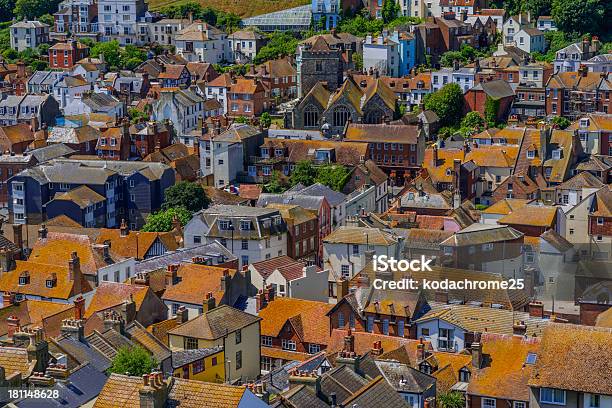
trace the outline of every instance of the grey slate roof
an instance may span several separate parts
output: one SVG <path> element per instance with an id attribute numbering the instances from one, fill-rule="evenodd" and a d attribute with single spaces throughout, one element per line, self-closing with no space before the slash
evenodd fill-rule
<path id="1" fill-rule="evenodd" d="M 111 109 L 123 103 L 111 95 L 106 94 L 102 93 L 88 93 L 82 96 L 82 102 L 88 106 L 95 111 L 99 111 Z"/>
<path id="2" fill-rule="evenodd" d="M 182 263 L 191 262 L 193 257 L 205 257 L 210 256 L 218 259 L 223 255 L 225 262 L 237 258 L 230 251 L 218 242 L 214 242 L 189 248 L 181 248 L 175 251 L 165 253 L 165 254 L 149 258 L 139 262 L 135 266 L 136 273 L 141 272 L 147 272 L 161 269 L 165 269 L 168 265 Z"/>
<path id="3" fill-rule="evenodd" d="M 105 372 L 111 365 L 111 360 L 107 358 L 104 354 L 94 347 L 85 339 L 81 342 L 67 335 L 63 335 L 56 339 L 57 344 L 79 363 L 81 364 L 89 362 L 98 372 Z"/>
<path id="4" fill-rule="evenodd" d="M 456 247 L 489 243 L 500 242 L 518 239 L 524 235 L 523 233 L 511 227 L 503 225 L 494 225 L 475 223 L 457 232 L 452 236 L 442 242 L 440 245 L 445 246 L 456 246 Z"/>
<path id="5" fill-rule="evenodd" d="M 400 363 L 396 361 L 386 360 L 378 360 L 375 363 L 381 374 L 386 380 L 396 391 L 401 392 L 417 393 L 420 394 L 435 386 L 436 382 L 435 378 L 411 367 L 405 364 Z"/>
<path id="6" fill-rule="evenodd" d="M 128 177 L 138 172 L 145 174 L 149 178 L 160 178 L 166 170 L 170 169 L 169 165 L 157 162 L 131 161 L 81 160 L 62 159 L 53 160 L 52 164 L 59 163 L 67 163 L 72 164 L 76 163 L 83 167 L 109 170 L 117 173 L 124 177 Z"/>
<path id="7" fill-rule="evenodd" d="M 367 380 L 355 373 L 350 367 L 344 365 L 335 368 L 324 374 L 321 378 L 321 389 L 324 394 L 329 397 L 332 392 L 336 394 L 338 401 L 343 401 L 351 395 L 367 384 Z"/>
<path id="8" fill-rule="evenodd" d="M 271 407 L 280 408 L 329 408 L 329 405 L 324 402 L 316 396 L 315 391 L 311 388 L 304 385 L 298 385 L 280 397 L 280 401 L 273 405 Z"/>
<path id="9" fill-rule="evenodd" d="M 216 347 L 187 350 L 176 351 L 172 352 L 172 365 L 175 369 L 194 362 L 219 352 L 224 349 L 221 345 Z"/>
<path id="10" fill-rule="evenodd" d="M 346 195 L 340 192 L 338 192 L 320 183 L 316 183 L 310 186 L 306 187 L 301 185 L 297 185 L 288 191 L 290 194 L 295 192 L 300 195 L 310 196 L 315 197 L 321 196 L 326 198 L 328 202 L 331 206 L 336 206 L 340 204 L 346 200 Z"/>
<path id="11" fill-rule="evenodd" d="M 343 406 L 358 407 L 374 407 L 397 408 L 410 408 L 408 404 L 382 377 L 378 377 L 351 397 L 343 401 Z"/>
<path id="12" fill-rule="evenodd" d="M 42 163 L 56 158 L 63 157 L 67 156 L 76 152 L 75 150 L 62 143 L 55 144 L 32 150 L 28 154 L 32 156 L 40 163 Z"/>
<path id="13" fill-rule="evenodd" d="M 41 399 L 28 398 L 14 402 L 13 404 L 20 408 L 51 408 L 55 407 L 68 408 L 76 408 L 84 405 L 96 397 L 100 392 L 106 382 L 107 378 L 105 374 L 96 369 L 91 364 L 87 363 L 71 372 L 66 381 L 57 381 L 49 390 L 58 390 L 59 394 L 59 398 L 51 399 L 47 398 Z"/>
<path id="14" fill-rule="evenodd" d="M 303 208 L 317 211 L 320 209 L 325 198 L 321 196 L 308 196 L 302 195 L 280 194 L 261 193 L 257 202 L 257 207 L 264 207 L 269 204 L 273 203 L 282 204 L 289 204 L 301 206 Z"/>

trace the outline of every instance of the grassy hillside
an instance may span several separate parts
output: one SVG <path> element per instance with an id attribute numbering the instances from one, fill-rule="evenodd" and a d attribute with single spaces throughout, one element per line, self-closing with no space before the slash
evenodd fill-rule
<path id="1" fill-rule="evenodd" d="M 196 0 L 204 7 L 209 7 L 226 12 L 232 12 L 244 18 L 294 7 L 311 3 L 307 0 Z M 169 5 L 177 5 L 191 0 L 148 0 L 149 8 L 153 10 Z"/>

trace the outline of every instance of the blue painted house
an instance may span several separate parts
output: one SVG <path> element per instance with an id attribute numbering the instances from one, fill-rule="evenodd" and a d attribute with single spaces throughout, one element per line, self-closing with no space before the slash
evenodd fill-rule
<path id="1" fill-rule="evenodd" d="M 132 230 L 140 229 L 144 224 L 148 215 L 160 209 L 166 189 L 175 184 L 175 171 L 165 164 L 154 162 L 143 162 L 57 159 L 20 172 L 8 181 L 9 211 L 11 223 L 35 224 L 62 214 L 67 215 L 84 226 L 91 226 L 112 228 L 118 227 L 120 219 L 125 219 Z"/>
<path id="2" fill-rule="evenodd" d="M 399 77 L 401 77 L 409 75 L 410 71 L 416 64 L 416 39 L 413 34 L 406 32 L 394 31 L 390 36 L 392 40 L 398 44 L 399 64 Z"/>

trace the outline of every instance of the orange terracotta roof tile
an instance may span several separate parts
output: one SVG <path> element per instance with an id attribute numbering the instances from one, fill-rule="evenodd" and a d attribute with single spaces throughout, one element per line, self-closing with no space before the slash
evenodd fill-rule
<path id="1" fill-rule="evenodd" d="M 305 353 L 289 351 L 278 348 L 271 347 L 267 347 L 261 346 L 261 356 L 276 359 L 281 359 L 287 361 L 304 361 L 313 356 L 311 354 Z"/>
<path id="2" fill-rule="evenodd" d="M 608 328 L 551 323 L 543 333 L 540 350 L 528 386 L 537 387 L 547 387 L 593 394 L 612 395 L 612 353 L 612 329 Z"/>
<path id="3" fill-rule="evenodd" d="M 78 291 L 74 281 L 69 278 L 70 275 L 68 266 L 61 266 L 17 260 L 15 269 L 9 272 L 2 274 L 0 278 L 0 291 L 17 293 L 48 298 L 68 299 L 79 293 L 84 293 L 92 290 L 89 284 L 81 274 L 81 290 Z M 19 278 L 23 275 L 29 275 L 29 283 L 23 285 L 19 285 Z M 52 288 L 46 287 L 46 281 L 55 278 L 55 282 Z"/>
<path id="4" fill-rule="evenodd" d="M 276 298 L 260 311 L 258 316 L 262 318 L 261 327 L 261 335 L 274 337 L 278 337 L 281 330 L 289 321 L 303 342 L 327 345 L 329 338 L 329 319 L 323 317 L 332 309 L 333 305 L 327 303 L 291 298 Z"/>
<path id="5" fill-rule="evenodd" d="M 221 288 L 221 279 L 226 274 L 233 277 L 236 271 L 231 271 L 226 268 L 195 264 L 182 264 L 179 268 L 177 274 L 180 280 L 179 282 L 170 286 L 167 286 L 162 298 L 164 300 L 182 303 L 187 303 L 197 305 L 202 305 L 208 292 L 212 292 L 217 304 L 221 302 L 225 293 Z"/>
<path id="6" fill-rule="evenodd" d="M 529 401 L 530 390 L 528 384 L 529 379 L 532 373 L 533 365 L 526 363 L 527 355 L 538 351 L 540 338 L 518 336 L 512 335 L 498 335 L 484 333 L 481 338 L 482 350 L 484 363 L 479 370 L 471 365 L 470 369 L 472 373 L 467 392 L 472 394 L 510 400 Z M 554 354 L 559 355 L 557 349 Z"/>
<path id="7" fill-rule="evenodd" d="M 39 239 L 34 245 L 29 260 L 34 262 L 47 263 L 60 266 L 67 266 L 72 252 L 76 252 L 80 259 L 81 271 L 86 275 L 90 275 L 95 276 L 99 268 L 109 265 L 103 258 L 93 247 L 94 243 L 89 236 L 66 233 L 52 232 L 47 232 L 47 239 Z"/>
<path id="8" fill-rule="evenodd" d="M 91 300 L 85 314 L 86 319 L 97 312 L 119 305 L 131 298 L 134 300 L 137 312 L 139 311 L 145 298 L 151 289 L 147 286 L 141 286 L 130 284 L 111 282 L 101 282 Z"/>

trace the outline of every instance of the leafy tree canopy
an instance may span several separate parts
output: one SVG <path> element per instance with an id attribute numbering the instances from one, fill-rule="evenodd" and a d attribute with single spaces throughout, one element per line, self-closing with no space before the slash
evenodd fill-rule
<path id="1" fill-rule="evenodd" d="M 311 162 L 306 160 L 302 160 L 297 163 L 290 177 L 290 184 L 293 186 L 301 183 L 306 186 L 313 185 L 314 181 L 317 176 L 317 172 Z"/>
<path id="2" fill-rule="evenodd" d="M 349 170 L 345 167 L 341 165 L 325 165 L 317 168 L 317 175 L 315 179 L 315 183 L 320 183 L 325 185 L 336 191 L 341 191 L 348 180 L 350 174 Z"/>
<path id="3" fill-rule="evenodd" d="M 550 122 L 554 125 L 560 129 L 565 129 L 571 124 L 570 120 L 564 117 L 555 116 L 551 118 Z"/>
<path id="4" fill-rule="evenodd" d="M 462 408 L 465 406 L 465 402 L 464 398 L 462 394 L 456 391 L 451 391 L 451 392 L 438 396 L 438 403 L 440 406 L 440 408 Z"/>
<path id="5" fill-rule="evenodd" d="M 260 119 L 259 120 L 261 125 L 265 128 L 269 128 L 272 122 L 272 118 L 270 114 L 268 112 L 264 112 L 260 117 Z"/>
<path id="6" fill-rule="evenodd" d="M 278 170 L 274 170 L 268 183 L 263 185 L 263 192 L 268 193 L 278 194 L 282 193 L 287 190 L 289 186 L 286 181 Z"/>
<path id="7" fill-rule="evenodd" d="M 437 91 L 426 96 L 424 102 L 425 109 L 434 111 L 440 119 L 441 125 L 445 126 L 458 124 L 461 118 L 464 104 L 463 93 L 459 85 L 455 83 L 451 83 L 446 85 Z"/>
<path id="8" fill-rule="evenodd" d="M 181 207 L 192 213 L 196 212 L 209 206 L 210 200 L 201 185 L 193 182 L 185 181 L 180 181 L 171 187 L 165 190 L 165 197 L 162 206 L 162 210 L 167 210 L 172 208 Z"/>
<path id="9" fill-rule="evenodd" d="M 19 20 L 25 19 L 31 20 L 35 19 L 46 14 L 51 14 L 57 12 L 59 4 L 61 0 L 16 0 L 13 11 Z"/>
<path id="10" fill-rule="evenodd" d="M 485 123 L 483 118 L 479 112 L 474 111 L 468 112 L 466 116 L 462 119 L 461 124 L 461 133 L 465 135 L 468 133 L 476 132 L 480 131 L 483 127 Z"/>
<path id="11" fill-rule="evenodd" d="M 183 227 L 191 219 L 192 213 L 182 207 L 176 207 L 174 208 L 170 208 L 166 210 L 161 210 L 148 216 L 145 224 L 142 229 L 142 231 L 149 232 L 167 232 L 174 229 L 174 219 L 177 218 Z"/>
<path id="12" fill-rule="evenodd" d="M 281 32 L 277 31 L 271 34 L 270 34 L 268 43 L 262 47 L 253 60 L 254 65 L 258 65 L 267 61 L 290 55 L 295 55 L 299 41 L 294 35 L 289 32 Z"/>
<path id="13" fill-rule="evenodd" d="M 113 358 L 111 367 L 109 369 L 109 373 L 128 374 L 132 376 L 141 376 L 145 374 L 149 374 L 153 369 L 157 367 L 157 363 L 153 357 L 142 347 L 138 346 L 131 348 L 126 346 L 119 349 L 116 356 Z"/>
<path id="14" fill-rule="evenodd" d="M 612 18 L 612 7 L 609 0 L 552 0 L 552 8 L 551 15 L 558 29 L 570 35 L 579 35 L 587 33 L 602 35 L 609 35 L 609 19 Z"/>
<path id="15" fill-rule="evenodd" d="M 396 18 L 400 13 L 401 9 L 399 4 L 394 0 L 384 0 L 383 7 L 381 12 L 384 23 L 389 23 Z"/>

